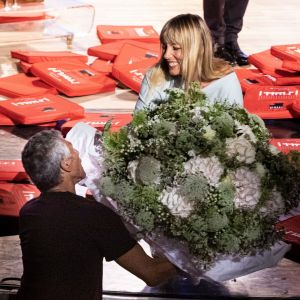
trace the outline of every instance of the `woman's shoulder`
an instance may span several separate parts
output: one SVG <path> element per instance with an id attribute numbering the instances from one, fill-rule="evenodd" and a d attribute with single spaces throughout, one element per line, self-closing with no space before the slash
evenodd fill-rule
<path id="1" fill-rule="evenodd" d="M 166 89 L 176 87 L 181 87 L 182 85 L 182 81 L 181 77 L 177 76 L 176 77 L 172 76 L 167 76 L 165 75 L 159 70 L 155 67 L 151 67 L 146 73 L 144 78 L 151 87 L 158 91 L 160 90 L 163 91 Z"/>
<path id="2" fill-rule="evenodd" d="M 243 97 L 241 87 L 237 76 L 235 72 L 233 71 L 216 80 L 212 82 L 207 86 L 203 89 L 203 90 L 209 99 L 210 101 L 214 101 L 216 99 L 227 99 L 231 102 L 234 102 L 240 105 L 243 105 Z"/>
<path id="3" fill-rule="evenodd" d="M 213 81 L 203 89 L 205 90 L 209 90 L 212 88 L 216 88 L 216 86 L 227 86 L 227 84 L 231 84 L 238 83 L 239 85 L 239 81 L 237 76 L 235 72 L 236 71 L 232 71 L 217 79 Z M 228 88 L 230 87 L 229 85 Z"/>
<path id="4" fill-rule="evenodd" d="M 214 81 L 214 82 L 222 84 L 221 83 L 232 81 L 237 81 L 238 83 L 238 78 L 235 71 L 233 70 L 225 74 L 224 75 L 224 76 Z"/>

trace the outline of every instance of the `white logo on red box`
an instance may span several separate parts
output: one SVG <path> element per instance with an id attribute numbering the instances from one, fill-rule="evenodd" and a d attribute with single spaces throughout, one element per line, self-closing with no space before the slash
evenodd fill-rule
<path id="1" fill-rule="evenodd" d="M 54 67 L 50 67 L 52 68 L 48 68 L 48 70 L 53 72 L 55 75 L 64 79 L 70 83 L 73 84 L 79 84 L 81 83 L 71 76 L 67 74 L 62 70 Z"/>
<path id="2" fill-rule="evenodd" d="M 51 100 L 45 97 L 44 98 L 38 99 L 29 100 L 25 100 L 17 102 L 11 102 L 11 105 L 18 106 L 32 105 L 41 103 L 50 102 L 51 102 Z"/>

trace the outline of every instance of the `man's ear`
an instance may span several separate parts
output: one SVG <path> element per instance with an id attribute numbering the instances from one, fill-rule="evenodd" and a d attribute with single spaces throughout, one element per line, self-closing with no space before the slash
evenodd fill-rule
<path id="1" fill-rule="evenodd" d="M 72 169 L 72 159 L 70 155 L 69 157 L 67 157 L 61 160 L 61 161 L 60 165 L 62 169 L 66 172 L 70 172 Z"/>

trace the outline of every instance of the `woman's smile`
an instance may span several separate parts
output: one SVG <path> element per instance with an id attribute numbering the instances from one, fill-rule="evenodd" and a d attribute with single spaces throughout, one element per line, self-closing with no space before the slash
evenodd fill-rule
<path id="1" fill-rule="evenodd" d="M 170 75 L 175 76 L 179 75 L 182 73 L 181 72 L 182 50 L 180 46 L 181 45 L 173 44 L 169 44 L 168 42 L 168 44 L 164 46 L 164 58 L 168 66 Z"/>

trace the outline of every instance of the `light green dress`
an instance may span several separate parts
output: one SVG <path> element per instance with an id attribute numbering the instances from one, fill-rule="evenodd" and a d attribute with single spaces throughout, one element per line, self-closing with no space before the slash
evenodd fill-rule
<path id="1" fill-rule="evenodd" d="M 203 87 L 203 91 L 207 96 L 209 102 L 212 103 L 217 100 L 223 101 L 226 99 L 231 103 L 235 103 L 243 107 L 243 96 L 240 84 L 235 72 L 233 72 L 219 79 L 214 81 L 204 88 Z M 150 70 L 145 76 L 143 80 L 140 92 L 139 97 L 136 103 L 135 110 L 139 110 L 145 107 L 151 107 L 151 104 L 156 100 L 163 101 L 167 101 L 168 96 L 165 90 L 172 88 L 181 88 L 182 84 L 180 78 L 181 77 L 175 77 L 169 81 L 165 81 L 164 84 L 158 86 L 154 88 L 151 88 L 150 80 L 149 79 L 151 72 Z"/>

